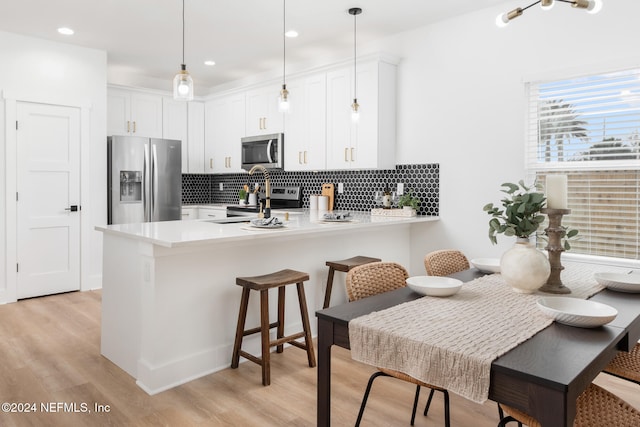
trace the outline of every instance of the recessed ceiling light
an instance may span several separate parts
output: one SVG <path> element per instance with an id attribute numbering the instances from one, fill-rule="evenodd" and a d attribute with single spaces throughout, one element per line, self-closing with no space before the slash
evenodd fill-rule
<path id="1" fill-rule="evenodd" d="M 204 61 L 204 64 L 208 66 L 214 66 L 216 64 L 215 61 L 211 60 L 206 60 L 208 61 Z"/>
<path id="2" fill-rule="evenodd" d="M 299 34 L 298 33 L 296 30 L 290 30 L 285 33 L 286 38 L 287 37 L 292 38 L 298 37 Z"/>
<path id="3" fill-rule="evenodd" d="M 57 30 L 60 34 L 67 35 L 73 35 L 75 31 L 70 28 L 66 27 L 61 27 Z"/>

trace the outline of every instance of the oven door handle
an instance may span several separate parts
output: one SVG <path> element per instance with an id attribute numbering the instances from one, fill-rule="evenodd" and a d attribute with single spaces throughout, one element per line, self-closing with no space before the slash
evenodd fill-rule
<path id="1" fill-rule="evenodd" d="M 274 139 L 270 139 L 267 145 L 267 154 L 268 162 L 269 164 L 273 163 L 271 152 L 273 144 Z"/>

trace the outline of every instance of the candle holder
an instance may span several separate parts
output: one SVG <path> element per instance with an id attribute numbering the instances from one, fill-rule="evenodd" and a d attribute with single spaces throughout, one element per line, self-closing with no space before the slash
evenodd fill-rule
<path id="1" fill-rule="evenodd" d="M 546 293 L 565 294 L 572 293 L 568 287 L 564 286 L 561 280 L 561 273 L 564 268 L 561 263 L 561 255 L 564 250 L 562 243 L 562 235 L 565 230 L 561 226 L 562 217 L 571 213 L 571 209 L 564 209 L 542 208 L 541 213 L 546 214 L 549 219 L 549 225 L 545 230 L 548 237 L 548 243 L 545 249 L 547 250 L 551 269 L 551 272 L 547 281 L 539 290 Z"/>

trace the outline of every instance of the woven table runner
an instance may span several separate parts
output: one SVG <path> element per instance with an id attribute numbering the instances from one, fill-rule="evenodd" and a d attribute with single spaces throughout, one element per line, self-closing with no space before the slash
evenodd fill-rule
<path id="1" fill-rule="evenodd" d="M 400 371 L 424 382 L 438 386 L 478 403 L 484 403 L 488 398 L 491 362 L 554 322 L 538 309 L 536 302 L 541 296 L 554 296 L 545 293 L 523 294 L 514 291 L 505 283 L 500 274 L 492 274 L 465 283 L 457 294 L 447 298 L 425 297 L 353 319 L 349 324 L 351 355 L 354 360 L 378 367 Z M 563 283 L 573 291 L 569 296 L 586 299 L 605 288 L 592 277 L 595 271 L 611 271 L 611 267 L 566 263 L 562 276 Z"/>

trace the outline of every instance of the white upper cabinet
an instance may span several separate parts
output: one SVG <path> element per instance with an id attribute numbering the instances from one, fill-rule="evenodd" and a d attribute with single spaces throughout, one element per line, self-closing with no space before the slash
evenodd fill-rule
<path id="1" fill-rule="evenodd" d="M 291 112 L 284 115 L 284 127 L 285 139 L 284 143 L 285 159 L 284 166 L 287 171 L 325 170 L 326 166 L 326 73 L 319 74 L 293 80 L 287 83 L 287 87 L 290 93 Z"/>
<path id="2" fill-rule="evenodd" d="M 163 138 L 168 139 L 173 139 L 182 141 L 181 147 L 182 151 L 182 173 L 204 173 L 204 103 L 193 101 L 188 102 L 175 100 L 171 97 L 163 97 Z"/>
<path id="3" fill-rule="evenodd" d="M 274 83 L 262 87 L 250 90 L 246 92 L 246 135 L 249 136 L 279 133 L 283 131 L 283 113 L 278 111 L 278 97 L 282 86 Z"/>
<path id="4" fill-rule="evenodd" d="M 205 173 L 232 173 L 241 171 L 241 161 L 240 157 L 241 147 L 241 138 L 245 136 L 245 95 L 243 93 L 225 96 L 205 102 Z"/>
<path id="5" fill-rule="evenodd" d="M 189 173 L 189 165 L 188 146 L 189 142 L 188 133 L 188 121 L 187 102 L 174 100 L 170 97 L 163 97 L 163 119 L 162 123 L 163 129 L 163 133 L 162 137 L 166 139 L 181 140 L 182 173 Z"/>
<path id="6" fill-rule="evenodd" d="M 366 169 L 391 169 L 395 167 L 396 112 L 396 66 L 385 62 L 376 60 L 360 63 L 357 67 L 357 99 L 360 106 L 360 121 L 356 124 L 351 121 L 351 107 L 354 97 L 353 67 L 346 67 L 327 73 L 327 134 L 326 139 L 327 169 Z"/>
<path id="7" fill-rule="evenodd" d="M 205 152 L 205 104 L 201 102 L 191 102 L 187 103 L 188 119 L 187 127 L 188 131 L 188 169 L 189 173 L 205 173 L 205 162 L 204 158 Z"/>
<path id="8" fill-rule="evenodd" d="M 108 89 L 107 112 L 107 131 L 108 135 L 129 135 L 158 138 L 162 138 L 163 129 L 162 127 L 163 115 L 162 111 L 163 105 L 162 96 L 141 92 L 118 89 Z"/>

